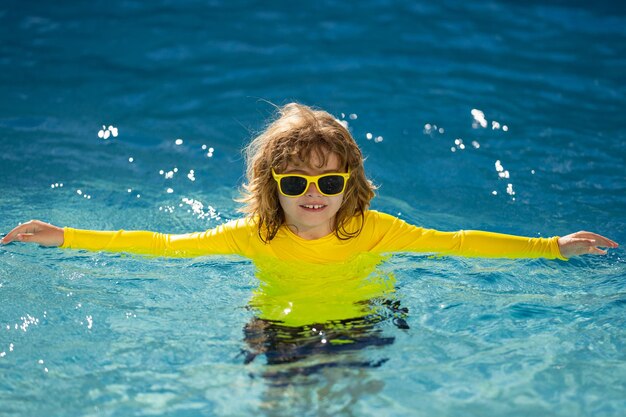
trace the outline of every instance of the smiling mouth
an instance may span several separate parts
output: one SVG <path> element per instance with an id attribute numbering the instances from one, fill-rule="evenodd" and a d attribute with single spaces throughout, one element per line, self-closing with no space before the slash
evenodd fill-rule
<path id="1" fill-rule="evenodd" d="M 327 205 L 322 205 L 314 204 L 312 205 L 300 205 L 301 208 L 308 210 L 321 210 L 325 208 L 326 206 Z"/>

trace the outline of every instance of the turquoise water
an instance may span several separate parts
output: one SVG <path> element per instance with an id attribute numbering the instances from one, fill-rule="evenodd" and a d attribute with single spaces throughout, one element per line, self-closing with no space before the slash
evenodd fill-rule
<path id="1" fill-rule="evenodd" d="M 237 216 L 235 198 L 244 171 L 240 148 L 262 127 L 276 105 L 294 100 L 324 108 L 346 121 L 367 157 L 366 169 L 381 189 L 372 206 L 420 225 L 446 230 L 474 228 L 532 236 L 551 236 L 589 229 L 626 243 L 626 123 L 626 12 L 612 2 L 533 2 L 524 5 L 503 1 L 389 2 L 293 4 L 289 2 L 109 2 L 30 4 L 8 0 L 0 5 L 0 230 L 5 233 L 18 223 L 35 217 L 59 225 L 99 229 L 146 229 L 174 233 L 208 229 Z M 389 299 L 371 301 L 380 315 L 355 324 L 348 331 L 323 329 L 334 337 L 352 337 L 358 344 L 323 346 L 311 329 L 262 328 L 248 304 L 258 283 L 251 263 L 245 259 L 210 257 L 189 260 L 149 259 L 120 255 L 64 251 L 15 244 L 0 248 L 0 416 L 256 415 L 461 416 L 620 416 L 626 408 L 626 266 L 622 247 L 603 257 L 581 257 L 568 262 L 536 260 L 485 260 L 396 255 L 380 267 L 382 273 L 396 276 L 395 294 Z M 118 128 L 118 136 L 98 137 L 110 126 Z M 252 354 L 261 342 L 264 352 Z"/>

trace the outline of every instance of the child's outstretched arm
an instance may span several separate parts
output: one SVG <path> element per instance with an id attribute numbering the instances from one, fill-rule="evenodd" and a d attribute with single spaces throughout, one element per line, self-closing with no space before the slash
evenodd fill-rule
<path id="1" fill-rule="evenodd" d="M 13 241 L 37 243 L 44 246 L 61 246 L 64 242 L 64 229 L 38 220 L 32 220 L 14 228 L 5 236 L 0 241 L 0 243 L 7 244 Z"/>
<path id="2" fill-rule="evenodd" d="M 558 241 L 559 249 L 563 257 L 568 258 L 574 256 L 588 254 L 605 255 L 608 251 L 600 249 L 600 247 L 611 248 L 617 248 L 618 244 L 610 239 L 594 233 L 584 231 L 580 231 L 559 238 Z"/>
<path id="3" fill-rule="evenodd" d="M 370 211 L 366 223 L 370 230 L 365 230 L 364 235 L 372 235 L 376 244 L 375 250 L 382 252 L 411 252 L 426 253 L 430 252 L 445 255 L 472 257 L 503 258 L 536 258 L 559 259 L 565 260 L 574 256 L 587 254 L 596 255 L 604 255 L 608 252 L 602 248 L 617 248 L 618 244 L 610 239 L 595 233 L 581 231 L 561 237 L 535 238 L 472 230 L 461 230 L 454 232 L 444 232 L 415 226 L 388 214 Z"/>
<path id="4" fill-rule="evenodd" d="M 99 231 L 62 228 L 37 220 L 33 220 L 16 227 L 7 234 L 0 242 L 5 245 L 14 241 L 39 244 L 45 246 L 56 246 L 69 249 L 78 249 L 94 251 L 123 252 L 136 254 L 173 257 L 188 257 L 210 255 L 221 255 L 236 254 L 247 256 L 248 239 L 253 236 L 254 224 L 243 219 L 220 225 L 212 229 L 200 232 L 181 234 L 168 234 L 146 231 Z"/>

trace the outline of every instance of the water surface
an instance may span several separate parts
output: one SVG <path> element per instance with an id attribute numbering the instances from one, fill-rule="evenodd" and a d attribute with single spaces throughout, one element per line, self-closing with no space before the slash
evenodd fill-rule
<path id="1" fill-rule="evenodd" d="M 295 101 L 324 108 L 346 122 L 367 157 L 366 169 L 381 189 L 372 206 L 418 224 L 443 230 L 480 229 L 531 236 L 563 235 L 578 230 L 593 230 L 625 243 L 626 12 L 612 2 L 531 2 L 523 5 L 508 1 L 366 2 L 265 3 L 244 0 L 229 2 L 111 2 L 28 4 L 11 0 L 0 5 L 0 229 L 7 231 L 19 222 L 37 218 L 61 225 L 98 229 L 144 229 L 175 233 L 208 229 L 238 216 L 235 198 L 244 173 L 240 147 L 263 128 L 275 105 Z M 569 262 L 536 260 L 478 260 L 398 254 L 380 266 L 380 274 L 394 277 L 395 291 L 370 303 L 377 318 L 326 331 L 353 344 L 325 344 L 310 326 L 295 330 L 259 325 L 250 302 L 259 285 L 252 263 L 240 258 L 152 259 L 131 256 L 65 251 L 16 244 L 0 248 L 0 415 L 175 415 L 326 415 L 453 416 L 484 415 L 619 416 L 625 407 L 626 269 L 622 248 L 604 257 L 580 257 Z M 296 360 L 279 353 L 290 342 L 297 343 Z M 98 138 L 110 126 L 118 128 L 118 137 Z"/>

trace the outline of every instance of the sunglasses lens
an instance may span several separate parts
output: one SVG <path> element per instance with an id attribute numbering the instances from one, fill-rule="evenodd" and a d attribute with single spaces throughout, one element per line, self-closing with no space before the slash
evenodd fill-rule
<path id="1" fill-rule="evenodd" d="M 334 195 L 338 194 L 342 192 L 344 187 L 344 177 L 337 175 L 329 175 L 319 178 L 318 182 L 319 190 L 324 194 L 330 195 Z"/>
<path id="2" fill-rule="evenodd" d="M 288 196 L 296 196 L 300 195 L 305 192 L 307 185 L 307 181 L 305 178 L 296 176 L 291 176 L 280 179 L 280 186 L 282 193 Z"/>

